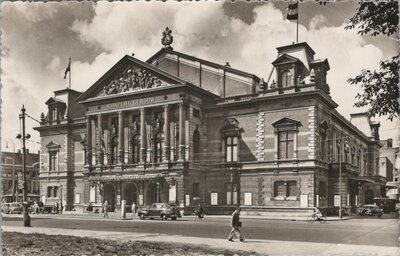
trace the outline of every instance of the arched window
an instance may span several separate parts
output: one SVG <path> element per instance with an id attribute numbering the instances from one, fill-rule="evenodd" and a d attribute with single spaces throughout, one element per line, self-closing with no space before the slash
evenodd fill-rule
<path id="1" fill-rule="evenodd" d="M 193 134 L 193 160 L 196 162 L 200 160 L 200 134 L 198 130 L 196 129 Z"/>
<path id="2" fill-rule="evenodd" d="M 283 71 L 281 75 L 282 87 L 292 87 L 293 85 L 293 77 L 292 73 L 288 70 L 284 71 Z"/>
<path id="3" fill-rule="evenodd" d="M 155 143 L 154 144 L 154 162 L 162 162 L 162 134 L 163 133 L 159 132 L 155 135 L 154 139 Z"/>
<path id="4" fill-rule="evenodd" d="M 140 159 L 140 142 L 139 135 L 134 135 L 131 142 L 131 162 L 134 163 L 139 163 Z"/>

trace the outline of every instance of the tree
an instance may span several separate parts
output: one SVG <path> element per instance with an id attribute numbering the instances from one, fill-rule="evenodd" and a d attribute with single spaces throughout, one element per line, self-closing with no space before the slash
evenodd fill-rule
<path id="1" fill-rule="evenodd" d="M 352 85 L 360 84 L 363 89 L 363 93 L 357 94 L 356 98 L 360 100 L 354 104 L 357 107 L 369 106 L 368 111 L 370 116 L 377 116 L 387 115 L 389 120 L 400 116 L 399 89 L 399 54 L 386 61 L 381 61 L 379 65 L 379 70 L 369 71 L 371 70 L 362 70 L 360 75 L 347 80 Z M 367 34 L 374 36 L 381 35 L 390 36 L 398 33 L 399 18 L 398 13 L 399 9 L 397 1 L 387 1 L 376 0 L 372 1 L 360 1 L 355 14 L 350 20 L 350 24 L 345 27 L 345 29 L 358 29 L 358 34 L 364 35 Z"/>

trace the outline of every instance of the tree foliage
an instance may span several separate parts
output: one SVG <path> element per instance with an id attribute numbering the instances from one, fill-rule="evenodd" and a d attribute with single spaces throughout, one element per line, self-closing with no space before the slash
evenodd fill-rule
<path id="1" fill-rule="evenodd" d="M 361 74 L 353 78 L 348 79 L 349 84 L 360 84 L 363 90 L 362 94 L 358 93 L 356 97 L 359 101 L 355 103 L 355 107 L 362 107 L 367 106 L 369 107 L 368 111 L 371 116 L 376 116 L 387 115 L 390 120 L 399 116 L 399 111 L 400 107 L 399 102 L 400 97 L 399 92 L 399 77 L 398 73 L 399 61 L 399 54 L 386 61 L 381 61 L 379 71 L 362 70 Z"/>
<path id="2" fill-rule="evenodd" d="M 371 116 L 377 116 L 387 115 L 390 120 L 400 115 L 399 102 L 399 54 L 388 60 L 380 62 L 379 69 L 372 72 L 369 70 L 362 70 L 361 74 L 353 78 L 347 80 L 352 85 L 360 85 L 363 89 L 363 93 L 357 95 L 356 97 L 359 101 L 355 103 L 355 107 L 360 107 L 369 106 L 368 111 Z M 353 29 L 357 27 L 359 34 L 363 35 L 368 34 L 372 36 L 383 35 L 390 36 L 398 32 L 399 19 L 398 12 L 398 1 L 381 1 L 375 0 L 373 1 L 361 1 L 355 14 L 350 20 L 350 24 L 345 27 L 345 29 Z"/>

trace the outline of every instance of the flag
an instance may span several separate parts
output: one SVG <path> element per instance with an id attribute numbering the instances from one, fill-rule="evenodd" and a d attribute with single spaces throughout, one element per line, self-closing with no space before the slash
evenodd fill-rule
<path id="1" fill-rule="evenodd" d="M 66 79 L 67 73 L 71 71 L 71 58 L 69 58 L 69 63 L 65 71 L 64 79 Z"/>
<path id="2" fill-rule="evenodd" d="M 289 4 L 289 6 L 287 8 L 288 13 L 287 14 L 287 19 L 290 20 L 297 20 L 298 18 L 298 3 L 293 3 L 295 4 Z"/>

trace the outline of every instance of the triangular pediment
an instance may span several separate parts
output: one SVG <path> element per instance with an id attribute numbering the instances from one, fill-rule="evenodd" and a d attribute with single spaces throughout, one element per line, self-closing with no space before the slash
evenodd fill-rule
<path id="1" fill-rule="evenodd" d="M 50 97 L 45 103 L 46 105 L 50 105 L 54 104 L 59 103 L 65 104 L 65 102 L 59 99 L 52 97 Z"/>
<path id="2" fill-rule="evenodd" d="M 289 118 L 283 118 L 277 121 L 272 124 L 274 127 L 278 127 L 293 126 L 291 127 L 296 126 L 296 127 L 299 126 L 300 122 Z"/>
<path id="3" fill-rule="evenodd" d="M 274 61 L 271 63 L 275 66 L 285 64 L 300 62 L 302 62 L 299 59 L 294 57 L 287 54 L 284 54 L 280 56 Z"/>
<path id="4" fill-rule="evenodd" d="M 155 67 L 139 60 L 131 56 L 126 55 L 118 62 L 86 91 L 78 99 L 78 101 L 83 101 L 90 98 L 103 98 L 112 95 L 121 94 L 126 94 L 154 89 L 157 88 L 167 87 L 171 85 L 183 85 L 187 82 L 179 78 Z"/>

